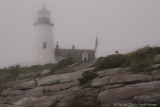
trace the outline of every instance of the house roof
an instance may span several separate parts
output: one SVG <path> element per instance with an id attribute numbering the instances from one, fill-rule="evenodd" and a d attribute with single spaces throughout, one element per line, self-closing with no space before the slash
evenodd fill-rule
<path id="1" fill-rule="evenodd" d="M 59 52 L 58 56 L 55 57 L 61 56 L 65 58 L 72 57 L 76 60 L 81 60 L 82 58 L 82 54 L 85 52 L 87 52 L 89 56 L 89 60 L 96 58 L 95 57 L 93 53 L 94 53 L 94 50 L 90 50 L 80 49 L 59 49 L 58 52 Z"/>

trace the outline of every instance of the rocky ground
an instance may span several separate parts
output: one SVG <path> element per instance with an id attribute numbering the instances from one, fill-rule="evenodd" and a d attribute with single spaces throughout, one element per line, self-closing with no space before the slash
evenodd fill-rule
<path id="1" fill-rule="evenodd" d="M 69 107 L 69 103 L 78 102 L 99 102 L 99 105 L 94 107 L 101 107 L 99 106 L 106 107 L 158 107 L 160 103 L 160 71 L 158 70 L 151 71 L 150 73 L 135 73 L 131 72 L 130 68 L 120 68 L 106 69 L 98 72 L 98 77 L 92 80 L 90 87 L 84 87 L 79 85 L 78 78 L 80 78 L 82 73 L 86 71 L 92 70 L 94 69 L 93 65 L 93 61 L 92 63 L 88 63 L 81 65 L 74 65 L 70 66 L 76 71 L 74 72 L 62 74 L 58 74 L 47 76 L 41 77 L 34 79 L 26 79 L 18 80 L 3 84 L 0 84 L 0 86 L 8 86 L 12 87 L 4 90 L 0 95 L 0 107 Z M 80 103 L 76 103 L 74 107 L 79 107 Z M 45 70 L 41 74 L 45 73 L 50 71 Z M 154 65 L 155 68 L 160 65 Z M 20 75 L 21 79 L 24 75 Z M 33 73 L 29 75 L 34 75 Z"/>

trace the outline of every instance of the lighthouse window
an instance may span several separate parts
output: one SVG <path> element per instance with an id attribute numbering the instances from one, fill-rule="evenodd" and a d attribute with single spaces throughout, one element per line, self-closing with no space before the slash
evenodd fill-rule
<path id="1" fill-rule="evenodd" d="M 45 41 L 43 44 L 43 49 L 46 49 L 47 47 L 47 43 Z"/>

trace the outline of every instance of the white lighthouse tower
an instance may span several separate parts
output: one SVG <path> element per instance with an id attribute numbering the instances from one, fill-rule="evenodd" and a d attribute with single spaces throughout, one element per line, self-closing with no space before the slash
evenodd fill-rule
<path id="1" fill-rule="evenodd" d="M 51 21 L 51 17 L 50 13 L 45 7 L 44 5 L 42 10 L 38 11 L 38 18 L 35 24 L 34 25 L 36 30 L 35 41 L 35 46 L 34 51 L 35 49 L 34 58 L 35 58 L 34 61 L 34 65 L 41 65 L 51 63 L 56 63 L 54 49 L 53 32 L 53 23 Z"/>

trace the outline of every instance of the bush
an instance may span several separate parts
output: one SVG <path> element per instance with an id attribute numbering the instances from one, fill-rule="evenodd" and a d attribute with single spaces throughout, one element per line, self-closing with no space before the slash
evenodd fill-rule
<path id="1" fill-rule="evenodd" d="M 131 67 L 133 71 L 138 72 L 142 71 L 143 72 L 150 70 L 150 66 L 155 63 L 153 60 L 154 59 L 154 55 L 158 53 L 160 49 L 160 48 L 155 48 L 145 47 L 143 50 L 143 48 L 133 52 L 129 54 L 124 55 L 118 54 L 110 55 L 106 57 L 101 60 L 98 60 L 95 65 L 96 71 L 106 69 L 118 67 Z"/>
<path id="2" fill-rule="evenodd" d="M 115 54 L 117 55 L 113 54 L 115 55 L 110 55 L 106 57 L 101 61 L 97 61 L 96 64 L 95 68 L 96 66 L 96 70 L 100 70 L 112 68 L 118 67 L 122 66 L 125 62 L 126 61 L 126 57 L 125 56 L 120 54 Z"/>
<path id="3" fill-rule="evenodd" d="M 11 66 L 7 68 L 1 69 L 0 70 L 0 83 L 8 82 L 14 80 L 16 80 L 17 77 L 20 72 L 20 66 L 18 65 L 14 66 Z"/>
<path id="4" fill-rule="evenodd" d="M 8 89 L 6 88 L 10 88 L 7 86 L 1 86 L 0 89 L 0 93 L 4 91 L 2 90 Z"/>
<path id="5" fill-rule="evenodd" d="M 53 75 L 57 69 L 58 70 L 59 70 L 64 68 L 69 65 L 73 64 L 74 62 L 72 58 L 67 58 L 69 59 L 65 59 L 60 61 L 56 64 L 55 64 L 54 68 L 53 66 L 51 70 L 53 70 L 49 73 L 46 75 Z M 70 70 L 66 69 L 65 69 L 63 73 L 69 72 L 73 72 L 73 71 L 69 69 Z"/>
<path id="6" fill-rule="evenodd" d="M 92 71 L 86 71 L 82 74 L 82 78 L 79 78 L 78 80 L 80 84 L 81 85 L 82 85 L 93 79 L 97 77 L 98 75 L 96 72 Z"/>
<path id="7" fill-rule="evenodd" d="M 48 64 L 44 65 L 36 65 L 29 67 L 20 67 L 19 65 L 13 66 L 7 67 L 9 68 L 0 69 L 0 83 L 3 83 L 12 81 L 16 80 L 19 74 L 25 74 L 29 73 L 38 72 L 45 69 L 51 69 L 56 66 L 54 65 L 56 64 Z M 34 77 L 31 76 L 27 77 L 25 78 L 35 78 L 41 76 L 39 73 Z"/>
<path id="8" fill-rule="evenodd" d="M 131 67 L 132 71 L 137 72 L 146 72 L 150 70 L 151 68 L 152 70 L 151 65 L 155 64 L 154 63 L 154 62 L 152 58 L 146 58 L 142 60 L 138 59 L 134 61 L 131 63 Z"/>
<path id="9" fill-rule="evenodd" d="M 147 53 L 150 54 L 154 55 L 159 54 L 160 54 L 160 47 L 149 47 L 149 49 Z"/>
<path id="10" fill-rule="evenodd" d="M 49 89 L 44 89 L 42 90 L 43 94 L 50 94 L 48 93 L 53 92 Z"/>
<path id="11" fill-rule="evenodd" d="M 102 107 L 102 103 L 100 101 L 96 100 L 90 102 L 86 102 L 75 100 L 77 101 L 72 100 L 74 101 L 70 101 L 68 105 L 65 107 Z"/>
<path id="12" fill-rule="evenodd" d="M 83 83 L 82 89 L 89 88 L 91 87 L 91 80 L 87 81 L 84 85 Z"/>
<path id="13" fill-rule="evenodd" d="M 41 76 L 40 73 L 38 73 L 38 72 L 46 69 L 50 69 L 53 70 L 53 72 L 50 72 L 50 74 L 54 74 L 54 69 L 55 70 L 61 69 L 69 65 L 74 63 L 75 62 L 71 59 L 73 58 L 70 58 L 63 60 L 59 62 L 56 64 L 52 64 L 38 65 L 34 65 L 30 67 L 20 67 L 19 65 L 13 66 L 7 67 L 9 68 L 0 69 L 0 83 L 4 83 L 12 81 L 17 80 L 18 75 L 20 74 L 24 74 L 37 72 L 38 74 L 35 76 L 31 77 L 33 76 L 25 77 L 28 78 L 36 78 Z"/>
<path id="14" fill-rule="evenodd" d="M 50 74 L 54 74 L 54 69 L 55 70 L 61 69 L 69 65 L 74 63 L 75 62 L 71 59 L 73 58 L 69 58 L 64 60 L 63 60 L 59 62 L 56 64 L 52 64 L 38 65 L 34 65 L 30 67 L 20 67 L 19 65 L 13 66 L 7 67 L 9 68 L 0 69 L 0 83 L 3 83 L 12 81 L 16 80 L 19 74 L 24 74 L 37 72 L 38 73 L 35 77 L 33 76 L 34 77 L 30 76 L 25 78 L 36 78 L 41 76 L 38 72 L 46 69 L 50 69 L 53 70 L 53 72 L 50 72 Z"/>
<path id="15" fill-rule="evenodd" d="M 21 71 L 24 73 L 31 73 L 41 71 L 47 69 L 52 69 L 57 65 L 55 64 L 46 64 L 44 65 L 34 65 L 30 67 L 25 67 L 21 68 Z"/>
<path id="16" fill-rule="evenodd" d="M 61 69 L 65 67 L 74 63 L 73 59 L 72 58 L 68 58 L 68 59 L 61 60 L 61 61 L 57 63 L 56 68 L 57 69 Z"/>

